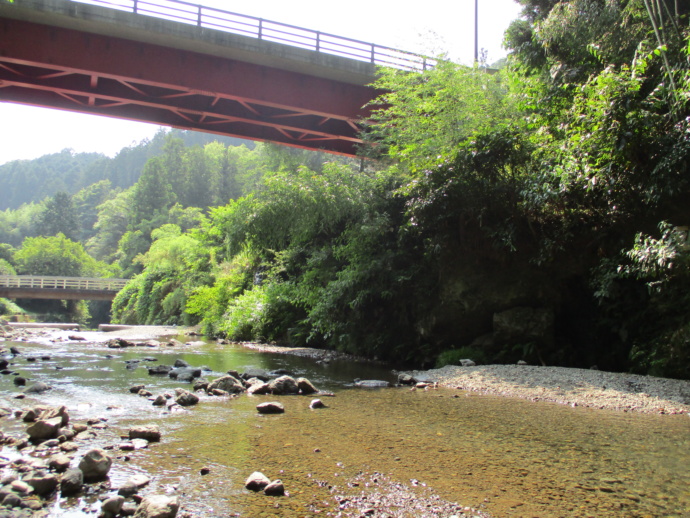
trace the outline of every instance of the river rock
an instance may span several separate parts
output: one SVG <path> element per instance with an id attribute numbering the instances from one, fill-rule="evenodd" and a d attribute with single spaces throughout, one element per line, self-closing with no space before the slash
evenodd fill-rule
<path id="1" fill-rule="evenodd" d="M 163 365 L 157 365 L 153 367 L 148 367 L 148 374 L 151 375 L 168 375 L 172 368 L 171 366 Z"/>
<path id="2" fill-rule="evenodd" d="M 125 499 L 122 495 L 116 495 L 108 498 L 102 503 L 101 510 L 103 516 L 108 517 L 113 517 L 119 513 L 124 503 Z"/>
<path id="3" fill-rule="evenodd" d="M 259 378 L 252 378 L 247 381 L 248 386 L 247 393 L 251 395 L 261 395 L 270 394 L 271 392 L 269 384 L 260 380 Z"/>
<path id="4" fill-rule="evenodd" d="M 13 380 L 14 385 L 17 386 L 25 386 L 27 382 L 27 379 L 21 376 L 16 376 Z"/>
<path id="5" fill-rule="evenodd" d="M 228 376 L 223 376 L 212 381 L 208 386 L 207 391 L 210 392 L 214 389 L 219 389 L 232 394 L 240 393 L 245 391 L 244 385 L 236 378 L 230 375 L 226 375 Z"/>
<path id="6" fill-rule="evenodd" d="M 43 420 L 43 419 L 37 421 L 28 427 L 26 431 L 29 436 L 31 441 L 36 442 L 57 437 L 58 432 L 62 425 L 62 417 L 54 417 L 52 418 Z"/>
<path id="7" fill-rule="evenodd" d="M 32 487 L 35 493 L 42 496 L 48 496 L 58 487 L 58 479 L 56 475 L 47 472 L 43 470 L 36 470 L 25 476 L 24 476 L 22 480 Z"/>
<path id="8" fill-rule="evenodd" d="M 245 488 L 254 491 L 261 491 L 272 482 L 261 472 L 253 472 L 247 479 L 245 482 Z"/>
<path id="9" fill-rule="evenodd" d="M 245 380 L 249 380 L 252 378 L 256 378 L 266 383 L 270 378 L 268 372 L 262 369 L 256 368 L 248 368 L 240 377 Z"/>
<path id="10" fill-rule="evenodd" d="M 60 491 L 63 496 L 70 496 L 79 493 L 82 488 L 84 480 L 83 472 L 79 469 L 69 469 L 60 477 Z"/>
<path id="11" fill-rule="evenodd" d="M 313 409 L 317 409 L 326 408 L 326 405 L 319 399 L 315 399 L 310 402 L 310 408 Z"/>
<path id="12" fill-rule="evenodd" d="M 192 366 L 186 361 L 182 359 L 176 359 L 173 366 L 176 368 L 188 368 Z"/>
<path id="13" fill-rule="evenodd" d="M 51 456 L 48 460 L 48 466 L 53 470 L 59 473 L 61 473 L 65 471 L 69 468 L 71 461 L 70 457 L 62 453 L 58 453 Z"/>
<path id="14" fill-rule="evenodd" d="M 134 394 L 138 394 L 141 390 L 145 389 L 145 385 L 141 384 L 139 385 L 135 385 L 129 388 L 129 392 Z"/>
<path id="15" fill-rule="evenodd" d="M 12 508 L 21 507 L 23 503 L 22 499 L 19 495 L 10 492 L 3 498 L 2 503 L 3 507 Z M 14 517 L 14 514 L 9 515 Z"/>
<path id="16" fill-rule="evenodd" d="M 308 395 L 316 393 L 318 391 L 315 387 L 311 382 L 311 381 L 305 378 L 300 377 L 296 380 L 298 388 L 300 393 L 304 395 Z"/>
<path id="17" fill-rule="evenodd" d="M 159 394 L 154 400 L 152 403 L 153 406 L 165 406 L 167 402 L 167 400 L 164 396 Z"/>
<path id="18" fill-rule="evenodd" d="M 417 381 L 413 376 L 407 373 L 400 373 L 398 376 L 398 383 L 402 385 L 414 385 L 418 382 Z"/>
<path id="19" fill-rule="evenodd" d="M 196 380 L 193 385 L 193 390 L 196 391 L 200 390 L 207 391 L 208 391 L 209 381 L 203 378 Z"/>
<path id="20" fill-rule="evenodd" d="M 43 382 L 37 382 L 26 389 L 24 392 L 30 394 L 40 394 L 45 392 L 51 389 L 52 387 L 47 384 Z"/>
<path id="21" fill-rule="evenodd" d="M 120 348 L 133 347 L 135 344 L 126 340 L 119 338 L 116 338 L 109 340 L 105 343 L 108 348 Z"/>
<path id="22" fill-rule="evenodd" d="M 280 395 L 299 394 L 299 389 L 296 380 L 290 376 L 284 375 L 270 381 L 269 386 L 271 393 L 276 395 Z"/>
<path id="23" fill-rule="evenodd" d="M 140 503 L 134 516 L 136 518 L 175 518 L 179 508 L 178 498 L 175 496 L 171 497 L 163 495 L 148 495 Z"/>
<path id="24" fill-rule="evenodd" d="M 356 379 L 354 383 L 355 386 L 361 388 L 378 388 L 389 387 L 390 383 L 386 381 L 378 380 L 362 380 Z"/>
<path id="25" fill-rule="evenodd" d="M 285 492 L 284 486 L 281 480 L 278 479 L 272 482 L 265 487 L 263 491 L 266 495 L 271 496 L 284 496 Z"/>
<path id="26" fill-rule="evenodd" d="M 460 365 L 464 367 L 471 367 L 476 366 L 476 364 L 473 360 L 469 359 L 460 359 L 459 362 Z"/>
<path id="27" fill-rule="evenodd" d="M 284 413 L 284 407 L 281 403 L 277 402 L 266 402 L 260 404 L 256 407 L 259 413 L 266 414 L 273 414 Z"/>
<path id="28" fill-rule="evenodd" d="M 105 453 L 105 451 L 99 448 L 95 448 L 88 451 L 81 460 L 78 467 L 84 473 L 84 480 L 89 481 L 97 481 L 105 479 L 112 465 L 112 458 Z"/>
<path id="29" fill-rule="evenodd" d="M 129 429 L 129 440 L 138 439 L 144 439 L 150 442 L 159 442 L 161 438 L 161 434 L 158 425 L 139 425 L 133 427 Z"/>
<path id="30" fill-rule="evenodd" d="M 182 382 L 192 382 L 195 378 L 199 378 L 202 372 L 201 368 L 187 367 L 173 368 L 168 374 L 169 378 L 176 379 Z"/>
<path id="31" fill-rule="evenodd" d="M 191 406 L 196 405 L 199 401 L 199 397 L 196 395 L 186 390 L 177 388 L 175 391 L 176 395 L 175 402 L 181 406 Z"/>

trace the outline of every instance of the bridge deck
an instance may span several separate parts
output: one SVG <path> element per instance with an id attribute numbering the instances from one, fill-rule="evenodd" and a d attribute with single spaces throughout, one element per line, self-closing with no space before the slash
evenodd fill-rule
<path id="1" fill-rule="evenodd" d="M 378 94 L 369 85 L 375 77 L 376 63 L 401 66 L 406 59 L 410 68 L 424 68 L 423 59 L 415 55 L 304 29 L 245 17 L 238 21 L 235 14 L 172 0 L 115 0 L 84 3 L 67 0 L 24 0 L 10 4 L 0 1 L 0 100 L 123 118 L 262 141 L 270 141 L 306 149 L 317 149 L 353 156 L 360 142 L 357 123 L 369 114 L 363 107 Z M 106 8 L 92 3 L 108 4 L 115 8 Z"/>
<path id="2" fill-rule="evenodd" d="M 103 278 L 62 277 L 50 276 L 22 276 L 0 275 L 0 297 L 13 298 L 35 298 L 61 300 L 112 300 L 119 290 L 123 288 L 128 281 L 127 279 Z"/>

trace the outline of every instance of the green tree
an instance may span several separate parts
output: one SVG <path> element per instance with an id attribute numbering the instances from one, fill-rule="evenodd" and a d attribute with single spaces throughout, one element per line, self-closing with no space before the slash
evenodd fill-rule
<path id="1" fill-rule="evenodd" d="M 69 239 L 61 233 L 55 236 L 26 238 L 19 249 L 13 254 L 18 274 L 25 275 L 66 276 L 84 277 L 109 276 L 111 271 L 108 266 L 94 259 L 86 253 L 82 245 Z"/>
<path id="2" fill-rule="evenodd" d="M 43 212 L 39 215 L 38 230 L 41 235 L 48 236 L 53 236 L 61 233 L 69 239 L 76 239 L 79 229 L 79 224 L 75 207 L 71 196 L 67 193 L 61 191 L 45 201 Z"/>

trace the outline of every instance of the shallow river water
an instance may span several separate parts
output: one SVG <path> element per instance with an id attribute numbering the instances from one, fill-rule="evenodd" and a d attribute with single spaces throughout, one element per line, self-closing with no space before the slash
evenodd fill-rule
<path id="1" fill-rule="evenodd" d="M 196 516 L 289 517 L 338 516 L 336 496 L 356 491 L 346 485 L 356 474 L 379 472 L 406 484 L 430 489 L 446 500 L 477 508 L 498 517 L 690 517 L 690 420 L 687 415 L 670 416 L 642 415 L 470 394 L 448 389 L 411 391 L 407 388 L 367 390 L 351 387 L 353 378 L 394 380 L 389 369 L 337 361 L 324 366 L 306 358 L 257 352 L 239 346 L 210 344 L 200 348 L 179 347 L 108 349 L 102 345 L 5 343 L 22 349 L 11 368 L 33 381 L 44 380 L 55 388 L 35 399 L 15 400 L 11 397 L 20 391 L 8 376 L 0 377 L 1 406 L 24 408 L 36 402 L 67 406 L 73 422 L 95 417 L 107 418 L 108 427 L 99 438 L 102 444 L 116 444 L 132 423 L 157 423 L 163 435 L 162 442 L 126 455 L 113 449 L 116 458 L 110 479 L 115 488 L 135 472 L 152 476 L 151 492 L 177 491 L 184 509 Z M 309 410 L 310 396 L 241 396 L 237 398 L 204 397 L 197 406 L 171 414 L 155 408 L 147 399 L 129 393 L 128 387 L 142 383 L 155 395 L 184 385 L 166 377 L 149 376 L 145 367 L 156 363 L 140 362 L 138 369 L 126 369 L 125 360 L 156 358 L 158 363 L 171 365 L 179 357 L 194 366 L 209 366 L 209 380 L 233 369 L 241 372 L 248 368 L 285 369 L 309 379 L 320 389 L 334 392 L 335 397 L 322 397 L 328 409 Z M 283 481 L 290 496 L 274 499 L 244 490 L 244 480 L 255 470 Z M 89 501 L 62 500 L 52 505 L 52 516 L 83 517 Z M 286 408 L 285 414 L 262 416 L 255 411 L 257 403 L 278 399 Z M 3 417 L 0 424 L 9 433 L 19 429 L 20 423 Z M 26 361 L 27 356 L 50 356 L 50 360 Z M 402 510 L 390 510 L 392 516 L 409 516 Z M 203 466 L 211 472 L 201 476 Z"/>

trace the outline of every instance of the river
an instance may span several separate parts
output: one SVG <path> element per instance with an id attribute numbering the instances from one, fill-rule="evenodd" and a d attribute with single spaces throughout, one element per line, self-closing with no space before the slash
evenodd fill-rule
<path id="1" fill-rule="evenodd" d="M 481 510 L 496 517 L 690 517 L 690 420 L 687 415 L 643 415 L 470 394 L 455 390 L 359 389 L 352 386 L 353 378 L 395 380 L 389 368 L 343 361 L 321 364 L 307 358 L 258 352 L 238 345 L 207 344 L 203 346 L 112 349 L 93 343 L 4 343 L 21 349 L 11 368 L 32 381 L 45 381 L 54 388 L 36 399 L 15 400 L 12 396 L 20 391 L 9 376 L 0 376 L 0 395 L 3 407 L 24 408 L 35 402 L 67 406 L 73 422 L 103 417 L 108 428 L 99 432 L 99 445 L 115 445 L 132 424 L 158 423 L 164 438 L 147 449 L 124 453 L 114 449 L 115 462 L 109 477 L 114 488 L 135 473 L 146 473 L 153 479 L 146 491 L 178 493 L 184 511 L 194 516 L 290 517 L 319 516 L 359 516 L 362 511 L 349 509 L 343 502 L 366 487 L 361 478 L 378 473 L 421 492 L 431 491 L 442 499 Z M 242 396 L 235 398 L 203 397 L 199 405 L 173 413 L 155 408 L 148 399 L 130 393 L 128 387 L 142 383 L 155 395 L 185 385 L 163 376 L 150 376 L 145 366 L 172 363 L 177 359 L 211 369 L 209 380 L 230 370 L 283 369 L 311 380 L 319 389 L 333 392 L 336 396 L 322 398 L 328 409 L 310 410 L 311 396 Z M 246 477 L 256 470 L 283 481 L 289 496 L 276 499 L 244 490 Z M 83 498 L 51 502 L 51 517 L 87 517 L 96 499 Z M 283 415 L 259 415 L 256 404 L 277 399 L 286 407 Z M 12 419 L 0 419 L 5 433 L 15 433 L 23 425 Z M 415 516 L 419 513 L 400 507 L 375 516 Z M 127 369 L 126 360 L 157 359 L 135 363 L 136 369 Z"/>

